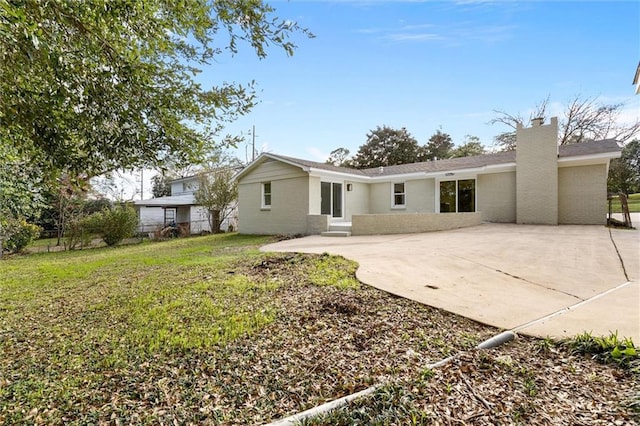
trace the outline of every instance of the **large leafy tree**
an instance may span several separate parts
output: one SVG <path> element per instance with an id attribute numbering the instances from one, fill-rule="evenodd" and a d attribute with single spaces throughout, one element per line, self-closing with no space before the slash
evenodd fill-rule
<path id="1" fill-rule="evenodd" d="M 622 143 L 629 141 L 640 132 L 640 120 L 630 123 L 624 124 L 620 122 L 620 115 L 624 107 L 623 103 L 613 104 L 604 104 L 597 97 L 591 98 L 580 95 L 576 95 L 565 105 L 563 114 L 559 119 L 558 143 L 561 145 L 582 142 L 588 140 L 614 139 Z M 509 130 L 500 134 L 494 138 L 497 146 L 503 150 L 515 150 L 516 138 L 516 130 L 518 125 L 527 125 L 534 118 L 546 118 L 548 114 L 548 107 L 549 99 L 548 97 L 534 107 L 526 120 L 520 113 L 513 114 L 502 111 L 494 111 L 497 116 L 488 123 L 493 124 L 500 124 L 506 126 Z"/>
<path id="2" fill-rule="evenodd" d="M 16 148 L 12 146 L 0 137 L 0 258 L 2 255 L 4 242 L 20 231 L 25 218 L 31 220 L 37 217 L 40 209 L 44 204 L 42 188 L 44 184 L 40 175 L 27 158 L 19 153 Z M 3 134 L 0 128 L 0 136 Z"/>
<path id="3" fill-rule="evenodd" d="M 367 142 L 361 146 L 351 161 L 353 167 L 361 169 L 412 163 L 420 161 L 423 151 L 416 140 L 405 128 L 395 129 L 387 126 L 379 127 L 371 131 L 367 135 Z"/>
<path id="4" fill-rule="evenodd" d="M 260 1 L 187 0 L 178 2 L 131 0 L 112 1 L 108 0 L 32 0 L 14 1 L 0 0 L 0 137 L 6 143 L 16 147 L 21 155 L 42 160 L 38 165 L 41 169 L 93 176 L 116 169 L 158 165 L 168 159 L 180 162 L 191 162 L 212 144 L 222 124 L 247 112 L 254 105 L 255 95 L 252 84 L 221 83 L 210 87 L 203 86 L 195 78 L 200 68 L 213 62 L 219 55 L 236 53 L 240 43 L 247 42 L 261 59 L 265 57 L 269 46 L 277 46 L 291 55 L 295 47 L 290 36 L 307 32 L 290 21 L 274 17 L 274 9 Z"/>
<path id="5" fill-rule="evenodd" d="M 425 154 L 424 158 L 428 160 L 445 159 L 451 157 L 454 144 L 450 135 L 443 132 L 439 129 L 430 138 L 424 148 L 425 150 Z"/>
<path id="6" fill-rule="evenodd" d="M 470 135 L 466 135 L 465 140 L 463 144 L 454 148 L 450 153 L 451 158 L 473 156 L 480 155 L 485 153 L 485 149 L 478 137 Z"/>
<path id="7" fill-rule="evenodd" d="M 621 192 L 627 194 L 640 192 L 640 141 L 636 139 L 626 144 L 622 151 L 621 158 L 612 160 L 609 171 L 608 182 L 608 188 L 610 192 L 617 193 Z"/>
<path id="8" fill-rule="evenodd" d="M 155 198 L 167 196 L 171 196 L 171 188 L 170 181 L 172 180 L 172 176 L 167 173 L 161 173 L 156 175 L 151 178 L 152 184 L 152 196 Z"/>

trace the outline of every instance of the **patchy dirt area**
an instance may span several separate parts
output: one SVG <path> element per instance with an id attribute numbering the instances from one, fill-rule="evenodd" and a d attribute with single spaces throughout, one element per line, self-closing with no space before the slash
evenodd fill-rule
<path id="1" fill-rule="evenodd" d="M 258 336 L 239 342 L 230 349 L 235 355 L 234 361 L 245 374 L 242 387 L 256 407 L 245 407 L 256 414 L 244 419 L 259 422 L 273 420 L 355 392 L 381 381 L 392 383 L 391 388 L 404 394 L 386 409 L 400 413 L 421 413 L 417 416 L 391 417 L 392 424 L 406 424 L 418 417 L 426 424 L 637 424 L 640 393 L 639 377 L 615 367 L 602 365 L 588 358 L 570 355 L 568 348 L 549 341 L 522 337 L 502 347 L 485 351 L 472 350 L 476 344 L 500 331 L 466 319 L 367 287 L 343 289 L 310 285 L 301 280 L 299 266 L 307 261 L 309 255 L 285 255 L 281 257 L 269 257 L 252 268 L 253 273 L 265 279 L 291 281 L 277 292 L 281 308 L 279 319 Z M 425 371 L 427 365 L 459 351 L 463 354 L 453 362 L 432 371 Z M 372 418 L 360 423 L 352 411 L 342 423 L 335 418 L 321 424 L 370 424 Z M 276 409 L 265 416 L 257 407 L 269 403 Z"/>

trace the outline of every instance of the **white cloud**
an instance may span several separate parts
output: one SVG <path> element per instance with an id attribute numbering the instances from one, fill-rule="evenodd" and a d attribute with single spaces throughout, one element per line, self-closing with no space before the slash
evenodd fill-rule
<path id="1" fill-rule="evenodd" d="M 326 153 L 320 149 L 319 149 L 315 147 L 309 147 L 305 150 L 311 157 L 312 161 L 325 162 L 328 158 L 330 153 Z"/>
<path id="2" fill-rule="evenodd" d="M 447 26 L 427 23 L 415 24 L 404 24 L 396 27 L 380 28 L 364 28 L 355 30 L 356 33 L 364 35 L 371 35 L 382 41 L 399 42 L 438 42 L 445 43 L 449 45 L 459 45 L 471 41 L 487 43 L 494 43 L 503 41 L 511 38 L 513 33 L 516 29 L 516 25 L 508 25 L 478 26 L 471 22 L 459 22 L 455 24 Z"/>
<path id="3" fill-rule="evenodd" d="M 398 42 L 413 41 L 423 41 L 444 40 L 444 37 L 440 35 L 431 33 L 395 33 L 393 34 L 388 34 L 385 38 L 389 40 Z"/>

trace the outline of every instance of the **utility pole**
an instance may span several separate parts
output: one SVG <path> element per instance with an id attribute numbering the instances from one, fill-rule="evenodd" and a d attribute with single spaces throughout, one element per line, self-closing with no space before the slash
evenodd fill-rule
<path id="1" fill-rule="evenodd" d="M 255 159 L 255 136 L 256 138 L 255 131 L 255 125 L 253 125 L 252 128 L 252 161 L 256 160 Z"/>

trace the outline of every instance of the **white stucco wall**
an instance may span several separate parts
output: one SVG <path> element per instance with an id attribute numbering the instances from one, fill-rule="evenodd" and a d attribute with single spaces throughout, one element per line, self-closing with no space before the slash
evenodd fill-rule
<path id="1" fill-rule="evenodd" d="M 483 221 L 503 223 L 514 223 L 516 220 L 516 172 L 504 172 L 504 173 L 479 174 L 476 181 L 477 185 L 476 191 L 477 195 L 477 211 L 481 212 Z"/>
<path id="2" fill-rule="evenodd" d="M 345 181 L 343 189 L 345 197 L 345 221 L 351 221 L 353 215 L 369 213 L 369 184 L 349 181 Z M 348 185 L 351 185 L 351 191 L 347 190 Z"/>
<path id="3" fill-rule="evenodd" d="M 392 214 L 415 213 L 430 213 L 435 212 L 435 178 L 402 181 L 401 179 L 386 182 L 374 183 L 370 185 L 370 214 Z M 404 182 L 405 186 L 405 208 L 396 208 L 392 207 L 392 186 L 394 182 L 399 183 Z"/>
<path id="4" fill-rule="evenodd" d="M 314 177 L 309 177 L 308 181 L 309 183 L 309 211 L 308 209 L 310 215 L 321 215 L 321 181 L 320 177 Z"/>

